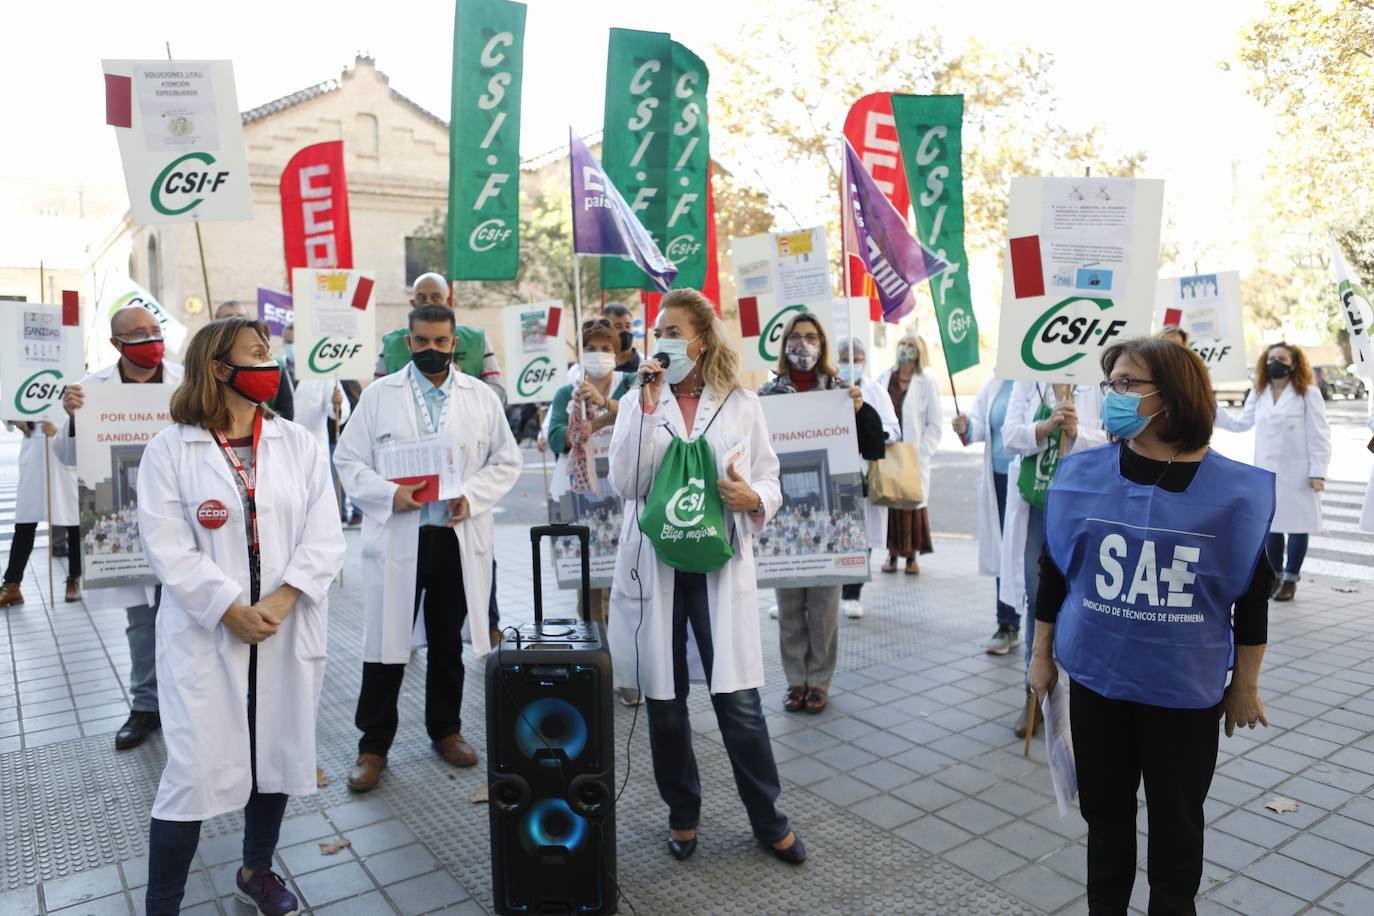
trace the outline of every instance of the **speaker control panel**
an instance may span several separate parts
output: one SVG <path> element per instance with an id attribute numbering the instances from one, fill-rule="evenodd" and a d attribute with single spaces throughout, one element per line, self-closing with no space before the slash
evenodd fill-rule
<path id="1" fill-rule="evenodd" d="M 601 630 L 598 625 L 573 618 L 549 618 L 538 624 L 531 623 L 518 627 L 518 638 L 508 630 L 504 636 L 502 650 L 514 649 L 517 645 L 521 648 L 555 649 L 562 648 L 592 648 L 602 644 Z"/>

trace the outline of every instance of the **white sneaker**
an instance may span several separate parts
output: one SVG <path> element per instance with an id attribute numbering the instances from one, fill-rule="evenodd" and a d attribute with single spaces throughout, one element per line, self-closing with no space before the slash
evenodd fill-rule
<path id="1" fill-rule="evenodd" d="M 779 615 L 776 603 L 769 608 L 768 614 L 771 619 L 777 619 Z"/>
<path id="2" fill-rule="evenodd" d="M 1014 629 L 1008 626 L 1001 626 L 997 631 L 986 647 L 987 654 L 1003 656 L 1009 654 L 1010 650 L 1022 644 L 1019 629 Z"/>
<path id="3" fill-rule="evenodd" d="M 845 599 L 841 601 L 841 608 L 847 618 L 854 619 L 862 618 L 864 615 L 863 607 L 859 601 L 855 599 Z"/>
<path id="4" fill-rule="evenodd" d="M 635 688 L 627 688 L 623 687 L 618 689 L 619 696 L 622 704 L 628 707 L 632 707 L 642 705 L 643 701 L 643 696 L 642 692 Z"/>

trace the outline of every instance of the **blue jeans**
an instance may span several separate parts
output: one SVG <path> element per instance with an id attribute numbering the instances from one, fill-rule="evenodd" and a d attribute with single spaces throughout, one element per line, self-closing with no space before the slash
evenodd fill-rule
<path id="1" fill-rule="evenodd" d="M 997 505 L 999 529 L 999 535 L 1005 523 L 1005 515 L 1008 479 L 1007 474 L 993 472 L 993 482 Z M 999 596 L 996 602 L 996 615 L 998 627 L 1009 627 L 1014 630 L 1020 630 L 1021 616 L 1016 609 L 1002 601 Z M 995 580 L 996 594 L 1000 596 L 1000 576 Z M 1033 616 L 1033 608 L 1029 614 Z"/>
<path id="2" fill-rule="evenodd" d="M 1305 533 L 1287 534 L 1287 563 L 1284 562 L 1285 546 L 1285 534 L 1272 532 L 1266 537 L 1265 552 L 1273 569 L 1279 576 L 1281 581 L 1300 582 L 1300 572 L 1309 544 L 1309 535 Z"/>
<path id="3" fill-rule="evenodd" d="M 129 683 L 132 711 L 155 713 L 159 711 L 156 668 L 156 638 L 155 623 L 161 595 L 161 586 L 155 589 L 155 599 L 152 605 L 137 605 L 126 609 L 126 635 L 130 651 L 130 674 Z"/>
<path id="4" fill-rule="evenodd" d="M 694 830 L 700 821 L 701 789 L 686 701 L 689 691 L 687 653 L 687 628 L 689 620 L 708 679 L 714 663 L 705 575 L 677 571 L 673 605 L 673 654 L 675 699 L 647 701 L 649 735 L 655 778 L 660 794 L 669 807 L 669 826 L 675 830 Z M 770 844 L 785 838 L 790 830 L 789 819 L 775 806 L 780 793 L 780 781 L 757 688 L 711 696 L 723 742 L 732 766 L 737 788 L 757 839 Z"/>
<path id="5" fill-rule="evenodd" d="M 1039 560 L 1043 551 L 1045 539 L 1043 509 L 1029 506 L 1028 523 L 1024 557 L 1025 590 L 1027 601 L 1024 641 L 1025 664 L 1028 686 L 1028 674 L 1034 640 L 1035 620 L 1035 606 L 1039 583 Z"/>

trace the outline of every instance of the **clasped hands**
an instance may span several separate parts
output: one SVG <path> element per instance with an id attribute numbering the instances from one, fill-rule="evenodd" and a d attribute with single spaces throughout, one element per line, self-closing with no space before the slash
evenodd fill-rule
<path id="1" fill-rule="evenodd" d="M 293 610 L 301 593 L 293 586 L 284 584 L 254 604 L 246 606 L 233 602 L 220 620 L 242 642 L 251 645 L 260 643 L 276 633 L 281 625 Z"/>

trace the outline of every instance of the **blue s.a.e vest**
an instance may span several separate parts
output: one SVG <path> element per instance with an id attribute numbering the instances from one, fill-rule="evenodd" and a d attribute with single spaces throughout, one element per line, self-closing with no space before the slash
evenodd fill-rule
<path id="1" fill-rule="evenodd" d="M 1068 594 L 1060 610 L 1054 634 L 1056 657 L 1073 680 L 1108 698 L 1173 708 L 1207 708 L 1220 702 L 1233 658 L 1232 607 L 1248 588 L 1275 509 L 1274 474 L 1207 451 L 1190 485 L 1180 494 L 1128 480 L 1120 473 L 1120 442 L 1062 458 L 1045 506 L 1046 545 L 1052 559 L 1067 580 Z"/>

